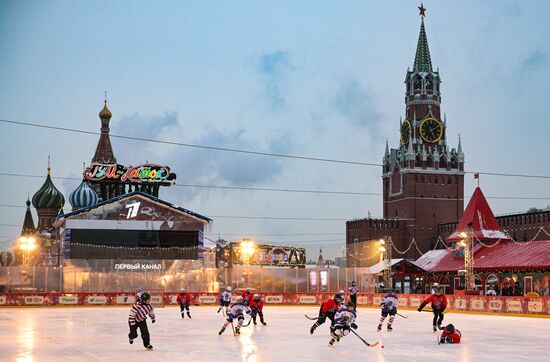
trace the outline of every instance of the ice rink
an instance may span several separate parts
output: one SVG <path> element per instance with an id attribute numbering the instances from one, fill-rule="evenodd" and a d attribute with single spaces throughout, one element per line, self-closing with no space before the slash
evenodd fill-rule
<path id="1" fill-rule="evenodd" d="M 384 347 L 369 348 L 352 334 L 329 348 L 328 323 L 318 328 L 313 336 L 309 334 L 310 321 L 303 314 L 316 315 L 318 306 L 300 307 L 265 307 L 267 326 L 256 325 L 244 328 L 240 337 L 234 337 L 230 328 L 221 337 L 217 333 L 224 321 L 214 307 L 191 307 L 192 319 L 181 319 L 177 306 L 157 309 L 157 322 L 152 324 L 148 321 L 154 352 L 145 351 L 139 338 L 130 346 L 127 338 L 128 330 L 127 319 L 129 308 L 116 307 L 76 308 L 0 308 L 0 361 L 142 361 L 146 359 L 153 361 L 246 361 L 251 362 L 270 361 L 281 362 L 304 361 L 458 361 L 550 361 L 550 319 L 476 315 L 452 313 L 446 314 L 445 322 L 453 323 L 463 334 L 462 345 L 437 345 L 435 334 L 431 330 L 431 314 L 412 311 L 401 311 L 408 319 L 396 317 L 393 332 L 376 332 L 379 316 L 379 310 L 361 308 L 358 312 L 358 333 L 371 343 L 379 340 Z"/>

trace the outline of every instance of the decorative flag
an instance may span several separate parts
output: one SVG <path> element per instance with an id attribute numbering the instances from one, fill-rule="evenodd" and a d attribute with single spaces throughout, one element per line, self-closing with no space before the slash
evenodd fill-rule
<path id="1" fill-rule="evenodd" d="M 475 173 L 474 175 L 474 179 L 479 179 L 479 173 Z"/>

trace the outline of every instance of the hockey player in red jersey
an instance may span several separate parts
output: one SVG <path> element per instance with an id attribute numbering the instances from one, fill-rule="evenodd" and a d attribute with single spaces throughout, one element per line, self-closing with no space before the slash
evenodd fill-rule
<path id="1" fill-rule="evenodd" d="M 440 343 L 456 344 L 460 343 L 461 339 L 461 332 L 452 325 L 454 324 L 448 324 L 443 330 L 442 334 L 440 338 Z"/>
<path id="2" fill-rule="evenodd" d="M 244 302 L 244 305 L 249 305 L 250 301 L 252 298 L 253 297 L 251 293 L 250 288 L 247 288 L 246 291 L 241 294 L 242 297 Z"/>
<path id="3" fill-rule="evenodd" d="M 266 323 L 264 320 L 263 311 L 263 301 L 260 296 L 259 294 L 254 294 L 253 298 L 249 301 L 249 306 L 252 311 L 252 319 L 255 326 L 257 324 L 256 319 L 257 315 L 259 316 L 261 324 L 262 323 L 265 327 Z"/>
<path id="4" fill-rule="evenodd" d="M 443 289 L 441 287 L 437 287 L 434 294 L 425 299 L 421 304 L 418 309 L 420 313 L 424 307 L 429 303 L 431 303 L 432 311 L 434 315 L 433 320 L 433 330 L 435 333 L 438 329 L 442 330 L 441 324 L 445 315 L 443 313 L 446 308 L 448 303 L 446 297 L 443 293 Z"/>
<path id="5" fill-rule="evenodd" d="M 185 288 L 181 288 L 180 293 L 179 293 L 177 298 L 177 302 L 180 306 L 181 317 L 184 318 L 185 313 L 185 309 L 187 311 L 187 315 L 191 320 L 190 310 L 190 306 L 191 300 L 189 294 L 187 293 L 186 292 Z"/>
<path id="6" fill-rule="evenodd" d="M 142 337 L 144 347 L 148 350 L 152 350 L 154 348 L 150 343 L 150 335 L 148 329 L 146 320 L 148 314 L 154 324 L 156 320 L 155 317 L 154 309 L 150 302 L 151 297 L 149 293 L 143 292 L 140 297 L 140 300 L 135 302 L 130 311 L 128 320 L 130 331 L 129 336 L 129 343 L 133 345 L 133 340 L 138 337 L 137 330 L 139 327 L 141 334 L 141 339 Z"/>
<path id="7" fill-rule="evenodd" d="M 310 329 L 310 333 L 313 334 L 316 328 L 324 323 L 325 323 L 327 317 L 334 323 L 334 317 L 336 313 L 339 309 L 344 300 L 343 295 L 337 294 L 332 298 L 328 299 L 324 302 L 322 304 L 319 311 L 319 316 L 317 320 Z"/>

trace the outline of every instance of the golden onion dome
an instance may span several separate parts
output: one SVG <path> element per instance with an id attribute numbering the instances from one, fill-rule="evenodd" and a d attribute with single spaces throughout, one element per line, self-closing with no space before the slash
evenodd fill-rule
<path id="1" fill-rule="evenodd" d="M 108 108 L 107 105 L 107 101 L 105 101 L 103 109 L 100 111 L 99 115 L 100 119 L 109 119 L 112 117 L 112 113 L 111 112 Z"/>

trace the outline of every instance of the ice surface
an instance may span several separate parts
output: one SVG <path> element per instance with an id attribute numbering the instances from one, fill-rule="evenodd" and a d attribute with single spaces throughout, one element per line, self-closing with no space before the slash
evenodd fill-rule
<path id="1" fill-rule="evenodd" d="M 393 332 L 375 332 L 379 317 L 378 309 L 358 309 L 358 333 L 370 342 L 380 340 L 385 347 L 368 348 L 352 334 L 329 348 L 328 322 L 320 327 L 312 337 L 309 333 L 310 322 L 303 314 L 316 315 L 318 306 L 304 307 L 269 307 L 264 308 L 268 326 L 250 326 L 243 329 L 241 337 L 234 337 L 230 328 L 221 336 L 216 335 L 224 320 L 214 307 L 191 307 L 193 319 L 181 319 L 178 307 L 157 308 L 157 321 L 154 325 L 148 321 L 154 352 L 149 352 L 144 349 L 139 338 L 131 345 L 127 341 L 128 327 L 127 322 L 128 308 L 117 307 L 77 308 L 0 308 L 0 361 L 7 361 L 200 361 L 239 361 L 258 362 L 271 361 L 282 362 L 305 361 L 451 361 L 550 361 L 550 319 L 450 313 L 446 314 L 444 322 L 453 323 L 463 334 L 462 345 L 437 345 L 436 336 L 431 329 L 431 314 L 414 311 L 400 311 L 410 319 L 396 318 Z"/>

